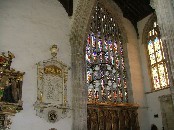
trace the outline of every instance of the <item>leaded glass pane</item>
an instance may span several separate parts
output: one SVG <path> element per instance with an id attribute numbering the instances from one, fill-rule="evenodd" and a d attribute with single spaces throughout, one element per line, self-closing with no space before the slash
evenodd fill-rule
<path id="1" fill-rule="evenodd" d="M 89 34 L 87 38 L 86 49 L 87 74 L 88 97 L 88 102 L 104 102 L 102 103 L 111 102 L 126 102 L 128 101 L 127 92 L 126 70 L 124 60 L 123 43 L 121 33 L 116 22 L 112 17 L 111 14 L 98 3 L 94 10 L 91 21 Z"/>
<path id="2" fill-rule="evenodd" d="M 169 83 L 168 74 L 166 66 L 166 62 L 164 54 L 163 45 L 162 41 L 159 36 L 158 26 L 156 22 L 154 22 L 153 29 L 149 31 L 148 40 L 148 52 L 150 64 L 152 78 L 153 86 L 153 90 L 163 89 L 164 88 L 168 87 Z"/>

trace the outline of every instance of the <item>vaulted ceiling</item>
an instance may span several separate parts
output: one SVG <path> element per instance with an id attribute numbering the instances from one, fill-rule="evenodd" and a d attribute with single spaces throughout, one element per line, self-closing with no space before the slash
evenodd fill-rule
<path id="1" fill-rule="evenodd" d="M 154 12 L 154 8 L 153 10 L 150 5 L 150 0 L 113 0 L 121 9 L 123 13 L 123 16 L 131 21 L 135 28 L 138 33 L 137 28 L 137 22 L 141 20 L 145 17 L 153 12 Z M 72 16 L 73 12 L 73 0 L 58 0 L 61 2 L 69 16 Z"/>

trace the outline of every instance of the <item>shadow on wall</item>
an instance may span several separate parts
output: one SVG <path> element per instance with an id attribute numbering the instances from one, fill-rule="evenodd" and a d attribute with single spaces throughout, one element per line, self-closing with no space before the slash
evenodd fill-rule
<path id="1" fill-rule="evenodd" d="M 153 124 L 151 126 L 151 130 L 158 130 L 157 126 Z"/>

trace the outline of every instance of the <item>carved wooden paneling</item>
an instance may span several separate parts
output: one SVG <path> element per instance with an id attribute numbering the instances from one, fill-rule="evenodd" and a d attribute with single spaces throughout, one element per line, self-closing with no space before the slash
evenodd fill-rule
<path id="1" fill-rule="evenodd" d="M 138 117 L 137 110 L 138 106 L 130 104 L 88 104 L 87 111 L 88 116 L 87 117 L 87 124 L 88 130 L 140 130 L 138 121 Z"/>

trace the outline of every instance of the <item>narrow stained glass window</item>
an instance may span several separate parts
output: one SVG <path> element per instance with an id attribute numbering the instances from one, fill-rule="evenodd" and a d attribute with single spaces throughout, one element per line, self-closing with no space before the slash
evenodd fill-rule
<path id="1" fill-rule="evenodd" d="M 87 71 L 87 75 L 88 97 L 88 102 L 100 102 L 104 103 L 109 102 L 115 102 L 117 103 L 128 102 L 127 91 L 127 77 L 124 58 L 123 45 L 123 39 L 117 23 L 108 11 L 102 7 L 98 2 L 97 5 L 94 10 L 91 20 L 90 26 L 90 30 L 86 41 L 86 53 Z"/>
<path id="2" fill-rule="evenodd" d="M 168 71 L 167 73 L 166 59 L 164 54 L 164 50 L 162 40 L 160 38 L 159 32 L 159 28 L 157 23 L 156 20 L 153 24 L 153 28 L 149 31 L 148 38 L 148 52 L 150 67 L 152 82 L 153 86 L 153 90 L 157 90 L 167 88 L 169 86 Z"/>

